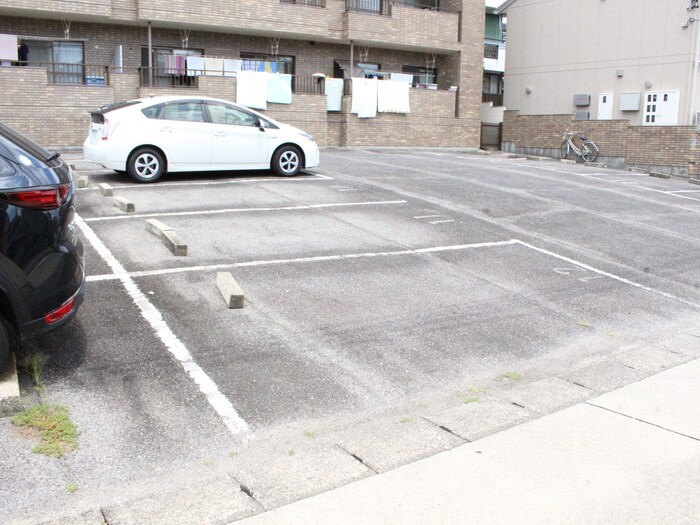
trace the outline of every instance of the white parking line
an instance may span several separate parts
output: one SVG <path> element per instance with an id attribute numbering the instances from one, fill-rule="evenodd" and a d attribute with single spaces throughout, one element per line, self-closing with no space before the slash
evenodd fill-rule
<path id="1" fill-rule="evenodd" d="M 674 295 L 630 280 L 547 250 L 535 246 L 517 239 L 511 239 L 504 241 L 499 241 L 404 250 L 375 252 L 370 252 L 284 259 L 262 260 L 243 262 L 173 268 L 157 270 L 140 271 L 118 274 L 106 274 L 87 277 L 88 282 L 109 281 L 126 277 L 133 278 L 149 277 L 181 273 L 214 271 L 235 268 L 270 266 L 288 264 L 311 263 L 365 258 L 388 257 L 425 254 L 514 245 L 519 245 L 576 266 L 594 273 L 666 298 L 700 310 L 700 304 L 689 301 Z"/>
<path id="2" fill-rule="evenodd" d="M 162 217 L 197 216 L 233 213 L 256 212 L 287 211 L 308 210 L 358 206 L 387 205 L 406 204 L 406 200 L 397 200 L 395 201 L 374 201 L 304 205 L 280 207 L 248 208 L 233 208 L 217 210 L 206 210 L 183 212 L 168 212 L 145 214 L 135 214 L 87 218 L 83 219 L 86 223 L 93 222 L 109 221 L 129 219 L 136 219 Z"/>
<path id="3" fill-rule="evenodd" d="M 489 242 L 435 247 L 392 251 L 355 253 L 351 254 L 334 255 L 251 261 L 245 262 L 184 267 L 156 270 L 130 272 L 126 275 L 135 278 L 190 272 L 213 271 L 244 267 L 255 267 L 299 263 L 310 263 L 365 258 L 385 257 L 434 253 L 501 246 L 516 244 L 515 240 Z M 104 274 L 86 278 L 90 282 L 103 281 L 119 279 L 120 275 L 110 274 Z"/>
<path id="4" fill-rule="evenodd" d="M 535 246 L 520 240 L 514 240 L 514 242 L 530 249 L 547 255 L 592 272 L 618 281 L 631 286 L 650 292 L 695 308 L 700 310 L 700 304 L 685 300 L 679 297 L 657 289 L 649 287 L 605 271 L 601 270 L 586 264 L 541 248 Z"/>
<path id="5" fill-rule="evenodd" d="M 170 182 L 164 181 L 156 185 L 142 184 L 128 184 L 118 185 L 112 184 L 114 188 L 125 189 L 160 189 L 172 187 L 187 186 L 209 186 L 233 184 L 253 182 L 298 182 L 320 180 L 333 180 L 333 178 L 325 175 L 309 173 L 307 177 L 292 177 L 270 178 L 257 178 L 233 179 L 218 181 L 184 182 Z M 79 191 L 84 191 L 97 190 L 93 187 L 79 188 Z"/>
<path id="6" fill-rule="evenodd" d="M 147 321 L 166 348 L 178 361 L 189 376 L 196 384 L 232 434 L 237 435 L 250 430 L 246 422 L 240 417 L 230 401 L 219 391 L 218 387 L 214 382 L 197 364 L 188 350 L 167 325 L 161 314 L 141 291 L 128 273 L 111 252 L 84 220 L 76 214 L 75 221 L 85 237 L 114 272 L 113 277 L 121 281 L 127 292 L 139 309 L 143 318 Z"/>

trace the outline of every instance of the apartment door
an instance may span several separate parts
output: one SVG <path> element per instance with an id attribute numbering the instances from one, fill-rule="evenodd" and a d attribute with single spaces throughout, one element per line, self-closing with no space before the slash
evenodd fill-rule
<path id="1" fill-rule="evenodd" d="M 598 105 L 598 109 L 597 120 L 611 120 L 613 117 L 613 107 L 614 95 L 611 93 L 603 93 L 599 94 Z"/>
<path id="2" fill-rule="evenodd" d="M 678 125 L 679 95 L 679 91 L 671 91 L 667 92 L 645 92 L 644 97 L 644 102 L 643 125 L 647 126 L 674 125 Z"/>

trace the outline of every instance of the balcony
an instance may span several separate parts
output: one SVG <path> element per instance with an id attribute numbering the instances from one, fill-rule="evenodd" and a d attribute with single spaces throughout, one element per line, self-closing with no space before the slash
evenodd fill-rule
<path id="1" fill-rule="evenodd" d="M 459 49 L 459 28 L 461 16 L 457 11 L 438 8 L 433 0 L 346 0 L 344 19 L 345 38 L 363 43 L 370 46 L 374 44 L 381 46 L 392 45 L 406 50 L 440 52 L 451 52 Z"/>
<path id="2" fill-rule="evenodd" d="M 503 106 L 503 94 L 495 93 L 482 93 L 482 103 L 492 103 L 493 107 Z"/>
<path id="3" fill-rule="evenodd" d="M 280 3 L 287 4 L 293 4 L 306 6 L 315 7 L 326 8 L 326 0 L 280 0 Z"/>
<path id="4" fill-rule="evenodd" d="M 105 18 L 112 16 L 112 0 L 84 0 L 80 2 L 72 2 L 68 1 L 58 2 L 45 2 L 38 0 L 0 0 L 0 9 L 10 9 L 13 16 L 30 16 L 34 17 L 39 16 L 47 17 L 48 15 L 56 20 L 60 20 L 60 15 L 84 15 L 88 13 L 93 17 Z"/>

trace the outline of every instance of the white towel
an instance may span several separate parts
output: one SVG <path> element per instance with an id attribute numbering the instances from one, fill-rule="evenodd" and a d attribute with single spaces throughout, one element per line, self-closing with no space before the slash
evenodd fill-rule
<path id="1" fill-rule="evenodd" d="M 379 81 L 376 79 L 352 78 L 352 100 L 351 113 L 356 113 L 359 118 L 375 118 L 377 113 L 377 85 Z"/>
<path id="2" fill-rule="evenodd" d="M 223 59 L 223 66 L 224 76 L 234 77 L 236 76 L 236 72 L 241 71 L 242 67 L 242 61 L 238 59 Z"/>
<path id="3" fill-rule="evenodd" d="M 409 84 L 413 84 L 413 78 L 414 78 L 412 74 L 396 73 L 391 73 L 389 78 L 393 81 L 396 81 L 405 82 Z"/>
<path id="4" fill-rule="evenodd" d="M 331 79 L 327 78 L 325 81 L 325 91 L 327 98 L 327 111 L 341 111 L 342 107 L 342 100 L 344 83 L 343 79 Z"/>
<path id="5" fill-rule="evenodd" d="M 390 81 L 380 81 L 378 84 L 378 91 L 377 104 L 379 112 L 407 114 L 410 113 L 409 92 L 410 85 L 402 81 L 388 80 Z"/>
<path id="6" fill-rule="evenodd" d="M 203 57 L 197 57 L 191 56 L 187 58 L 187 76 L 198 76 L 202 75 L 205 68 L 205 62 Z"/>
<path id="7" fill-rule="evenodd" d="M 239 71 L 237 77 L 236 102 L 244 106 L 255 109 L 267 109 L 267 74 L 250 71 Z"/>
<path id="8" fill-rule="evenodd" d="M 205 65 L 206 75 L 213 76 L 223 76 L 223 59 L 219 58 L 211 58 L 207 57 L 205 60 Z"/>
<path id="9" fill-rule="evenodd" d="M 291 104 L 292 100 L 292 95 L 291 82 L 292 78 L 290 74 L 268 73 L 264 73 L 267 77 L 267 102 L 282 104 Z"/>

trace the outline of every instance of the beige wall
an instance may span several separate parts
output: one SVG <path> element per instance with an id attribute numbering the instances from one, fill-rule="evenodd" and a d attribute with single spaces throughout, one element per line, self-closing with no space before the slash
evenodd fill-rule
<path id="1" fill-rule="evenodd" d="M 700 12 L 688 13 L 686 0 L 516 0 L 508 9 L 508 40 L 507 44 L 505 106 L 524 115 L 573 113 L 577 109 L 573 102 L 574 94 L 590 94 L 592 101 L 589 109 L 592 119 L 597 118 L 599 93 L 615 94 L 613 119 L 628 119 L 633 124 L 642 124 L 642 111 L 624 112 L 619 110 L 619 94 L 628 92 L 661 91 L 680 91 L 679 124 L 688 124 L 690 109 L 690 84 L 695 35 L 700 29 L 700 21 L 683 30 L 682 25 L 691 15 L 700 18 Z M 622 77 L 617 76 L 617 69 L 625 70 Z M 650 89 L 645 88 L 645 81 L 653 83 Z M 526 94 L 526 87 L 531 87 L 531 94 Z M 700 106 L 700 96 L 695 104 Z"/>

